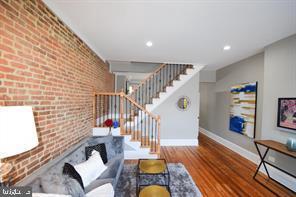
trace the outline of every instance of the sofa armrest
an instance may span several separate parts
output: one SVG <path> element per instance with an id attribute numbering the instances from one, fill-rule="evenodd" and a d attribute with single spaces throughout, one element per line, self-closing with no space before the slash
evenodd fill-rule
<path id="1" fill-rule="evenodd" d="M 111 183 L 113 186 L 113 183 L 114 179 L 110 178 L 106 179 L 98 179 L 94 181 L 89 185 L 85 188 L 85 193 L 87 193 L 91 191 L 96 188 L 108 183 Z"/>
<path id="2" fill-rule="evenodd" d="M 101 174 L 99 178 L 101 179 L 112 178 L 116 178 L 117 174 L 118 174 L 121 163 L 124 161 L 124 160 L 122 153 L 121 155 L 117 155 L 110 160 L 105 164 L 107 167 L 107 169 Z"/>
<path id="3" fill-rule="evenodd" d="M 88 141 L 87 145 L 90 146 L 95 145 L 100 143 L 104 143 L 106 145 L 106 149 L 107 153 L 108 161 L 115 157 L 116 155 L 123 154 L 124 152 L 124 137 L 122 136 L 114 136 L 108 135 L 110 136 L 98 137 L 91 137 Z"/>
<path id="4" fill-rule="evenodd" d="M 124 137 L 122 136 L 113 136 L 112 140 L 108 143 L 106 143 L 106 149 L 107 153 L 108 161 L 112 160 L 114 158 L 119 155 L 123 155 L 124 153 Z"/>

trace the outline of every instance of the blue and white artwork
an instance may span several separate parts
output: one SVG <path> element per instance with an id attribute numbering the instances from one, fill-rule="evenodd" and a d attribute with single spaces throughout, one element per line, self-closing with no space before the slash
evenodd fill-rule
<path id="1" fill-rule="evenodd" d="M 257 88 L 257 82 L 253 82 L 255 83 L 246 83 L 238 85 L 231 87 L 231 96 L 230 123 L 229 130 L 252 138 L 256 137 L 255 136 L 256 114 L 256 110 Z"/>

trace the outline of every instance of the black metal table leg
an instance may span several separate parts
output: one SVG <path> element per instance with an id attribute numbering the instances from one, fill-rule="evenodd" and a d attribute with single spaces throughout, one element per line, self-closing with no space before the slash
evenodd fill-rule
<path id="1" fill-rule="evenodd" d="M 284 187 L 289 190 L 294 194 L 296 194 L 296 192 L 285 185 L 278 181 L 272 177 L 271 177 L 267 168 L 266 165 L 267 164 L 282 172 L 291 177 L 296 178 L 296 176 L 291 173 L 287 172 L 286 170 L 282 169 L 274 164 L 267 161 L 265 161 L 265 159 L 270 149 L 279 153 L 281 153 L 284 155 L 286 155 L 292 158 L 296 158 L 294 154 L 289 152 L 287 152 L 285 145 L 271 140 L 255 140 L 254 143 L 258 153 L 261 160 L 260 164 L 259 164 L 253 177 L 253 178 L 256 182 L 260 184 L 271 192 L 275 194 L 276 196 L 280 196 L 277 193 L 265 184 L 264 184 L 256 178 L 256 176 L 258 173 L 261 166 L 262 165 L 263 165 L 267 174 L 268 178 L 267 180 L 273 181 L 274 182 Z M 258 146 L 260 145 L 266 148 L 266 150 L 264 154 L 261 154 L 261 153 Z"/>
<path id="2" fill-rule="evenodd" d="M 139 196 L 139 185 L 140 183 L 139 184 L 140 179 L 139 175 L 140 177 L 139 172 L 139 165 L 140 159 L 138 162 L 136 173 L 136 196 Z"/>
<path id="3" fill-rule="evenodd" d="M 269 178 L 270 178 L 270 176 L 264 161 L 267 154 L 269 150 L 269 148 L 267 148 L 262 158 L 262 155 L 258 147 L 257 143 L 255 143 L 255 147 L 256 147 L 258 153 L 261 160 L 260 164 L 259 164 L 255 173 L 253 177 L 255 179 L 256 176 L 259 171 L 260 168 L 263 163 L 263 165 L 266 171 Z"/>

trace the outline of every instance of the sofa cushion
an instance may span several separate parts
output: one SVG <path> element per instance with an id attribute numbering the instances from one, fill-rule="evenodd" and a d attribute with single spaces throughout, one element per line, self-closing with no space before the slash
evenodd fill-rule
<path id="1" fill-rule="evenodd" d="M 120 165 L 123 159 L 123 155 L 118 155 L 114 157 L 106 164 L 107 168 L 107 169 L 101 174 L 100 179 L 113 178 L 115 178 L 118 172 L 119 168 Z"/>
<path id="2" fill-rule="evenodd" d="M 91 182 L 97 179 L 107 168 L 103 163 L 102 159 L 101 158 L 100 153 L 95 150 L 93 150 L 92 155 L 88 160 L 84 162 L 74 166 L 74 167 L 76 170 L 80 175 L 82 179 L 84 187 L 88 186 Z"/>
<path id="3" fill-rule="evenodd" d="M 65 163 L 63 169 L 63 174 L 67 175 L 72 178 L 76 180 L 80 184 L 83 189 L 84 189 L 84 187 L 82 179 L 80 175 L 72 165 L 68 163 Z"/>
<path id="4" fill-rule="evenodd" d="M 121 136 L 110 136 L 112 135 L 104 137 L 93 137 L 86 139 L 82 140 L 77 146 L 72 147 L 64 153 L 59 156 L 42 167 L 16 184 L 16 185 L 21 186 L 31 186 L 33 192 L 44 193 L 44 188 L 43 184 L 45 180 L 41 181 L 41 179 L 47 178 L 51 176 L 56 175 L 62 176 L 63 167 L 66 162 L 75 165 L 85 161 L 85 147 L 88 146 L 96 145 L 100 143 L 105 143 L 106 147 L 107 154 L 108 160 L 107 166 L 116 166 L 111 159 L 119 154 L 122 159 L 119 167 L 116 171 L 116 177 L 111 179 L 114 187 L 116 187 L 116 184 L 122 169 L 123 163 L 123 154 L 124 154 L 123 150 L 124 138 Z M 106 172 L 105 177 L 114 175 Z M 88 187 L 85 187 L 85 191 L 89 192 Z M 100 180 L 103 177 L 99 177 Z M 77 182 L 78 186 L 80 184 Z"/>
<path id="5" fill-rule="evenodd" d="M 111 183 L 113 186 L 114 179 L 110 178 L 106 179 L 100 179 L 102 178 L 98 179 L 94 181 L 88 186 L 85 188 L 85 193 L 87 193 L 98 187 L 108 183 Z"/>
<path id="6" fill-rule="evenodd" d="M 47 176 L 43 176 L 41 179 L 41 181 L 42 187 L 45 193 L 61 194 L 70 195 L 77 197 L 82 197 L 84 196 L 84 192 L 80 185 L 77 181 L 70 177 L 66 175 L 62 175 L 61 173 L 59 174 L 50 174 Z"/>
<path id="7" fill-rule="evenodd" d="M 112 184 L 108 183 L 106 184 L 105 184 L 94 189 L 86 194 L 86 197 L 114 197 L 114 192 L 115 194 Z"/>
<path id="8" fill-rule="evenodd" d="M 94 146 L 89 146 L 85 147 L 85 152 L 86 160 L 88 160 L 91 155 L 93 150 L 95 150 L 99 152 L 103 161 L 103 162 L 105 165 L 108 161 L 107 156 L 106 147 L 104 143 L 100 143 L 102 144 L 92 145 Z"/>

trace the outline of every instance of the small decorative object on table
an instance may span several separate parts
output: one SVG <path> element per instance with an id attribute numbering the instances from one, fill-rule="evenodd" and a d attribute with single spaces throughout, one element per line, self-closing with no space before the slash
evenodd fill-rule
<path id="1" fill-rule="evenodd" d="M 107 119 L 104 123 L 108 128 L 109 126 L 109 136 L 111 133 L 111 127 L 113 126 L 113 122 L 112 119 Z"/>
<path id="2" fill-rule="evenodd" d="M 296 139 L 292 138 L 288 138 L 286 145 L 289 151 L 296 151 Z"/>
<path id="3" fill-rule="evenodd" d="M 115 120 L 114 122 L 113 120 L 113 128 L 118 128 L 119 126 L 119 122 Z"/>

